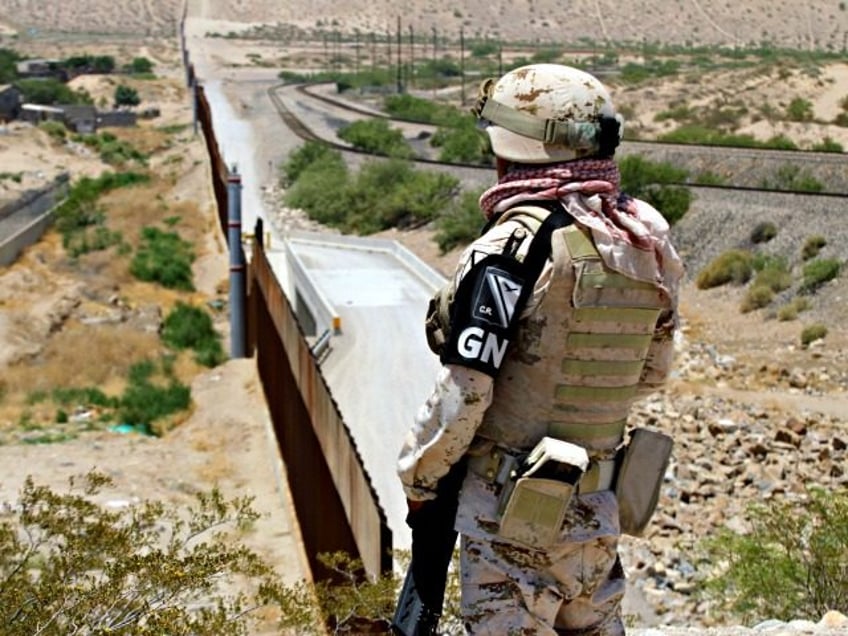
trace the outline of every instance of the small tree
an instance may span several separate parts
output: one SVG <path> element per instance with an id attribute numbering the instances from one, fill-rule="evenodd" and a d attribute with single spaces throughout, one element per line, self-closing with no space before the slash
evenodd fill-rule
<path id="1" fill-rule="evenodd" d="M 740 533 L 725 529 L 702 544 L 706 563 L 710 568 L 703 592 L 720 607 L 751 621 L 775 618 L 783 621 L 802 617 L 813 619 L 830 610 L 848 611 L 848 573 L 845 568 L 848 557 L 848 495 L 844 492 L 830 492 L 814 487 L 805 502 L 795 503 L 785 500 L 774 500 L 767 505 L 751 505 L 748 510 L 750 532 Z"/>
<path id="2" fill-rule="evenodd" d="M 81 480 L 71 478 L 69 492 L 61 494 L 26 479 L 18 505 L 0 519 L 0 622 L 4 636 L 88 634 L 249 634 L 257 609 L 276 601 L 286 615 L 285 605 L 292 602 L 293 591 L 284 589 L 268 565 L 256 554 L 240 544 L 234 531 L 245 529 L 258 518 L 249 498 L 226 501 L 217 490 L 197 496 L 196 506 L 181 516 L 161 503 L 147 502 L 123 511 L 108 511 L 91 500 L 112 483 L 109 477 L 92 471 Z M 219 585 L 234 576 L 253 582 L 254 593 L 230 592 Z"/>
<path id="3" fill-rule="evenodd" d="M 129 65 L 130 72 L 136 74 L 146 74 L 152 72 L 154 65 L 152 61 L 145 57 L 135 57 Z"/>
<path id="4" fill-rule="evenodd" d="M 114 95 L 114 102 L 116 107 L 123 106 L 136 106 L 140 104 L 141 100 L 136 90 L 123 84 L 121 84 L 116 87 Z"/>

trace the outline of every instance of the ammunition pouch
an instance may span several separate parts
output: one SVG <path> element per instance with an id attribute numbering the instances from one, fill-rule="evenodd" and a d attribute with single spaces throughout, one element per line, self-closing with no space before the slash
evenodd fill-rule
<path id="1" fill-rule="evenodd" d="M 561 533 L 567 509 L 574 494 L 583 495 L 599 491 L 614 490 L 618 503 L 621 533 L 641 537 L 656 508 L 662 483 L 671 456 L 672 440 L 668 435 L 646 429 L 635 429 L 631 434 L 627 445 L 620 450 L 614 459 L 589 460 L 586 450 L 579 445 L 549 437 L 544 438 L 530 454 L 518 454 L 494 445 L 487 452 L 469 458 L 469 470 L 495 485 L 498 495 L 499 536 L 536 548 L 549 547 Z"/>
<path id="2" fill-rule="evenodd" d="M 672 438 L 664 434 L 647 429 L 640 428 L 632 431 L 628 442 L 620 454 L 615 490 L 618 503 L 621 532 L 632 536 L 641 536 L 653 515 L 657 505 L 664 476 L 670 460 L 673 443 Z"/>

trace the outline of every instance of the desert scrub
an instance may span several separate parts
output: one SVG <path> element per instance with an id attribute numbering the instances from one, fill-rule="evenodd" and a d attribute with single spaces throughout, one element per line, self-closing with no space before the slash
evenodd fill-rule
<path id="1" fill-rule="evenodd" d="M 159 502 L 146 501 L 123 510 L 110 510 L 95 504 L 94 499 L 113 484 L 108 476 L 94 472 L 70 480 L 66 493 L 36 485 L 31 476 L 24 483 L 18 502 L 0 517 L 0 621 L 5 636 L 85 634 L 226 634 L 236 636 L 250 634 L 260 608 L 278 605 L 283 615 L 295 615 L 299 608 L 290 604 L 284 588 L 270 566 L 242 543 L 243 534 L 259 516 L 252 508 L 251 498 L 226 500 L 217 489 L 197 494 L 193 504 L 180 511 Z M 236 578 L 251 581 L 250 592 L 227 592 L 219 583 Z"/>
<path id="2" fill-rule="evenodd" d="M 130 264 L 130 272 L 137 278 L 144 281 L 157 283 L 167 288 L 188 291 L 194 291 L 193 276 L 191 266 L 195 258 L 191 244 L 180 237 L 177 232 L 167 232 L 155 227 L 147 226 L 142 229 L 142 241 Z"/>
<path id="3" fill-rule="evenodd" d="M 800 339 L 802 346 L 806 347 L 815 341 L 823 339 L 827 335 L 828 331 L 827 326 L 818 323 L 807 326 L 803 329 L 801 333 Z"/>
<path id="4" fill-rule="evenodd" d="M 826 246 L 827 242 L 825 237 L 820 235 L 813 235 L 806 239 L 801 252 L 801 257 L 803 261 L 807 261 L 813 258 L 817 257 L 822 248 Z"/>
<path id="5" fill-rule="evenodd" d="M 803 269 L 803 279 L 800 289 L 801 293 L 813 293 L 826 283 L 835 278 L 839 273 L 842 265 L 840 261 L 835 259 L 817 259 L 808 262 Z"/>
<path id="6" fill-rule="evenodd" d="M 726 529 L 720 530 L 717 536 L 699 544 L 704 558 L 701 564 L 708 569 L 702 593 L 723 610 L 727 610 L 751 623 L 772 618 L 785 621 L 800 618 L 817 620 L 828 610 L 845 608 L 845 600 L 848 596 L 848 578 L 845 573 L 846 551 L 848 544 L 848 493 L 812 488 L 804 501 L 796 502 L 783 498 L 775 498 L 767 504 L 751 504 L 746 511 L 750 530 L 742 533 Z"/>
<path id="7" fill-rule="evenodd" d="M 809 300 L 803 297 L 796 297 L 778 310 L 777 316 L 779 321 L 788 321 L 796 319 L 800 313 L 810 308 L 810 304 Z"/>
<path id="8" fill-rule="evenodd" d="M 148 174 L 133 172 L 122 172 L 118 173 L 105 173 L 98 178 L 83 177 L 71 187 L 67 197 L 54 211 L 55 225 L 62 237 L 63 247 L 75 258 L 90 251 L 105 249 L 113 245 L 123 244 L 121 233 L 106 228 L 106 215 L 97 203 L 100 196 L 115 189 L 148 182 L 150 178 Z"/>
<path id="9" fill-rule="evenodd" d="M 708 289 L 730 283 L 741 285 L 749 281 L 754 271 L 753 262 L 753 256 L 750 252 L 743 250 L 729 250 L 716 257 L 697 275 L 696 284 L 699 289 Z"/>
<path id="10" fill-rule="evenodd" d="M 442 254 L 447 252 L 454 247 L 467 245 L 480 236 L 484 223 L 479 207 L 479 198 L 483 190 L 464 192 L 445 209 L 439 216 L 436 222 L 437 231 L 434 238 Z"/>
<path id="11" fill-rule="evenodd" d="M 747 291 L 740 307 L 741 312 L 745 313 L 768 306 L 772 301 L 774 297 L 774 291 L 767 285 L 757 284 L 753 284 Z"/>
<path id="12" fill-rule="evenodd" d="M 349 143 L 355 148 L 365 152 L 399 158 L 411 158 L 414 154 L 411 148 L 404 138 L 402 132 L 398 129 L 391 127 L 387 121 L 382 119 L 369 119 L 356 121 L 341 128 L 338 132 L 338 137 Z"/>
<path id="13" fill-rule="evenodd" d="M 618 163 L 621 176 L 621 190 L 631 196 L 643 199 L 656 208 L 665 218 L 672 225 L 683 217 L 688 210 L 692 199 L 691 191 L 687 188 L 676 184 L 685 183 L 689 176 L 689 172 L 668 162 L 654 162 L 638 155 L 631 155 L 622 158 Z"/>
<path id="14" fill-rule="evenodd" d="M 225 361 L 226 357 L 222 348 L 219 334 L 214 328 L 211 316 L 204 309 L 178 301 L 163 321 L 161 336 L 164 342 L 169 346 L 176 350 L 189 349 L 195 351 L 195 359 L 198 363 L 208 367 L 213 367 Z"/>
<path id="15" fill-rule="evenodd" d="M 767 243 L 777 236 L 778 228 L 773 222 L 765 221 L 757 224 L 754 228 L 751 233 L 750 239 L 754 244 Z"/>

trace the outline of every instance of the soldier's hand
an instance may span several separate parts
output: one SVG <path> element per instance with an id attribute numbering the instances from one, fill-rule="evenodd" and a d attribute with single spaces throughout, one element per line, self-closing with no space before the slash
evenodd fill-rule
<path id="1" fill-rule="evenodd" d="M 413 500 L 407 499 L 407 503 L 408 511 L 412 513 L 416 512 L 423 508 L 425 504 L 425 500 Z"/>

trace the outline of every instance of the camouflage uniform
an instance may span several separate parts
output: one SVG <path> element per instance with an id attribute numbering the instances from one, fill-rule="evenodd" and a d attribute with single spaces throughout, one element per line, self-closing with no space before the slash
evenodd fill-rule
<path id="1" fill-rule="evenodd" d="M 635 400 L 663 384 L 670 370 L 682 263 L 668 238 L 668 226 L 656 209 L 619 193 L 620 174 L 612 156 L 621 139 L 622 118 L 616 114 L 608 91 L 596 78 L 578 69 L 549 63 L 523 66 L 482 84 L 474 111 L 484 125 L 497 161 L 498 183 L 480 196 L 480 208 L 491 227 L 462 254 L 453 282 L 435 298 L 436 312 L 428 318 L 432 346 L 443 358 L 435 390 L 417 415 L 400 454 L 397 469 L 409 501 L 433 500 L 438 482 L 462 457 L 469 457 L 454 528 L 461 534 L 462 613 L 467 632 L 474 634 L 590 634 L 612 636 L 624 633 L 620 612 L 625 580 L 616 552 L 623 521 L 636 528 L 651 511 L 639 516 L 632 498 L 611 491 L 617 452 L 623 444 L 628 413 Z M 523 481 L 551 491 L 510 498 L 509 516 L 500 514 L 499 492 L 509 492 L 508 460 L 534 448 L 544 438 L 590 462 L 569 500 L 567 480 L 555 478 Z M 574 223 L 550 233 L 550 253 L 513 333 L 511 304 L 526 275 L 509 276 L 514 262 L 496 256 L 481 263 L 483 255 L 505 253 L 524 263 L 535 263 L 536 250 L 525 260 L 534 233 L 544 237 L 551 224 L 542 220 L 563 209 Z M 514 519 L 524 523 L 529 532 L 512 532 Z M 507 326 L 502 333 L 490 318 L 497 314 Z M 621 480 L 628 488 L 651 480 Z M 639 471 L 658 467 L 636 461 Z M 458 285 L 466 277 L 476 285 Z"/>
<path id="2" fill-rule="evenodd" d="M 569 435 L 569 420 L 579 420 L 575 432 L 591 417 L 607 422 L 621 419 L 641 392 L 654 390 L 664 381 L 670 369 L 675 302 L 650 284 L 625 293 L 650 299 L 650 304 L 666 311 L 649 337 L 633 379 L 634 391 L 617 392 L 599 407 L 552 397 L 568 378 L 559 371 L 564 353 L 559 345 L 578 324 L 571 304 L 581 296 L 575 282 L 591 268 L 577 266 L 563 237 L 577 228 L 556 231 L 552 240 L 553 259 L 547 262 L 524 312 L 524 322 L 496 381 L 483 373 L 456 365 L 443 365 L 435 390 L 418 414 L 399 457 L 399 474 L 409 499 L 429 500 L 439 479 L 466 453 L 473 457 L 487 453 L 493 446 L 518 452 L 531 449 L 558 421 L 561 426 L 558 437 L 578 439 L 594 459 L 609 457 L 622 441 L 623 426 L 600 427 L 593 436 Z M 574 496 L 559 540 L 542 550 L 498 538 L 497 487 L 485 476 L 470 469 L 461 490 L 456 528 L 461 533 L 462 611 L 467 631 L 474 634 L 553 634 L 560 633 L 612 635 L 624 633 L 619 606 L 624 593 L 624 575 L 616 554 L 619 532 L 618 509 L 614 492 L 607 490 Z M 538 222 L 548 213 L 540 208 L 521 207 L 504 214 L 495 226 L 468 248 L 462 256 L 453 282 L 454 288 L 468 270 L 469 263 L 481 254 L 500 253 L 517 230 L 527 235 L 518 254 L 522 259 Z M 610 330 L 628 332 L 628 325 L 615 323 Z M 640 202 L 649 213 L 659 214 Z"/>

